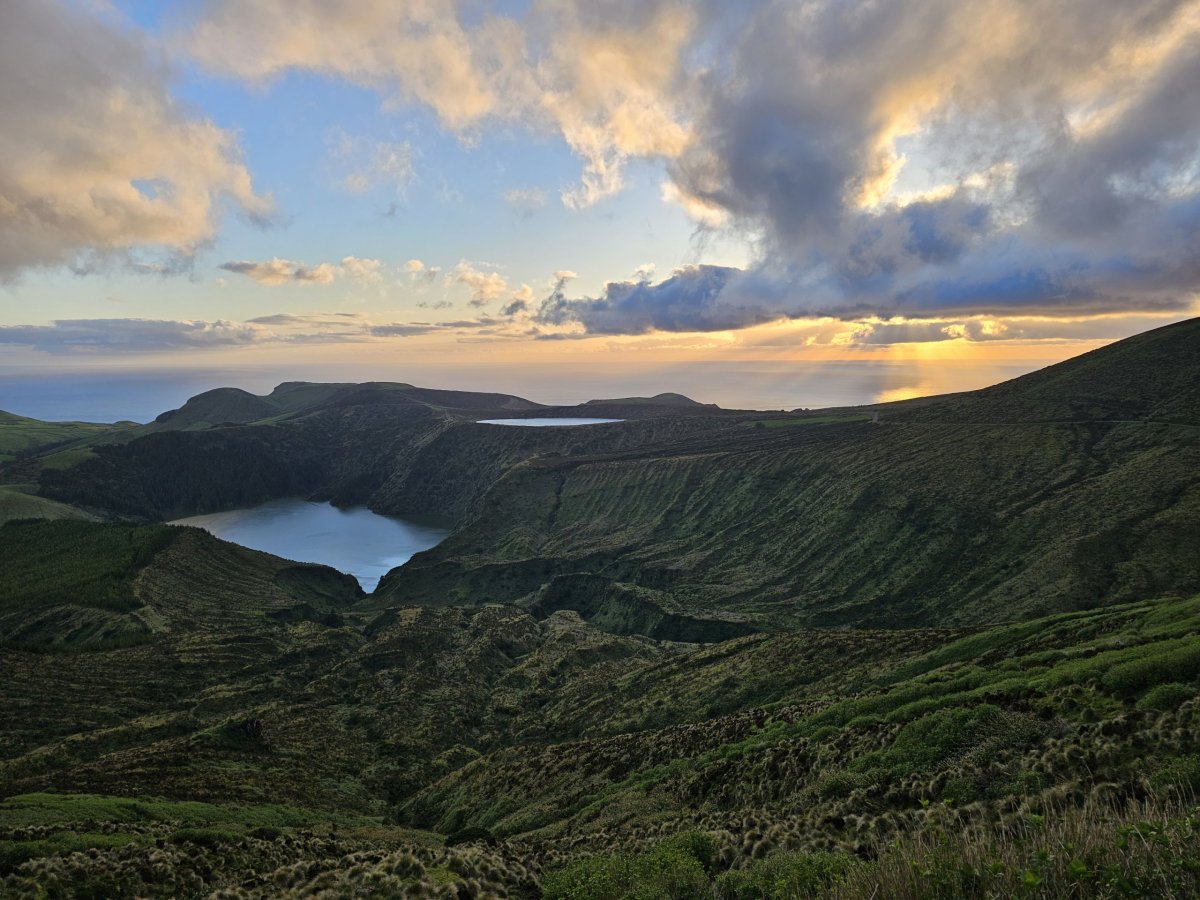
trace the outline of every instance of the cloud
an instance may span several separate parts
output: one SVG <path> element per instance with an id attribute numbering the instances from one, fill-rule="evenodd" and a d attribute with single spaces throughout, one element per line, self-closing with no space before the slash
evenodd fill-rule
<path id="1" fill-rule="evenodd" d="M 516 188 L 506 191 L 503 195 L 504 202 L 519 215 L 524 218 L 529 218 L 539 209 L 545 206 L 547 201 L 546 194 L 541 188 Z"/>
<path id="2" fill-rule="evenodd" d="M 403 269 L 408 275 L 410 281 L 418 290 L 422 290 L 433 283 L 441 272 L 441 268 L 436 266 L 429 266 L 419 259 L 410 259 L 404 264 Z M 446 302 L 446 306 L 451 305 Z"/>
<path id="3" fill-rule="evenodd" d="M 726 225 L 765 236 L 767 248 L 806 262 L 837 266 L 872 224 L 855 221 L 906 193 L 896 188 L 919 159 L 953 189 L 1000 165 L 1012 168 L 1014 196 L 1000 197 L 1010 218 L 1033 215 L 1040 226 L 1073 232 L 1114 226 L 1143 200 L 1195 181 L 1197 22 L 1197 0 L 1030 0 L 1020 4 L 986 0 L 981 8 L 949 0 L 895 0 L 851 8 L 839 0 L 752 0 L 732 6 L 712 0 L 588 0 L 530 4 L 518 18 L 453 4 L 361 0 L 351 15 L 335 0 L 208 0 L 179 41 L 208 68 L 262 82 L 296 69 L 321 73 L 377 90 L 390 102 L 416 102 L 432 108 L 446 126 L 472 140 L 488 124 L 513 122 L 556 131 L 584 163 L 580 184 L 562 193 L 567 206 L 587 206 L 622 188 L 625 164 L 635 157 L 667 160 L 670 175 L 662 194 L 708 226 Z"/>
<path id="4" fill-rule="evenodd" d="M 453 282 L 467 286 L 471 292 L 470 304 L 474 306 L 481 307 L 505 294 L 508 290 L 507 281 L 497 272 L 486 273 L 476 269 L 470 262 L 462 261 L 447 275 Z"/>
<path id="5" fill-rule="evenodd" d="M 989 5 L 989 12 L 941 0 L 852 8 L 831 1 L 791 6 L 756 3 L 736 25 L 737 42 L 697 99 L 692 143 L 667 165 L 677 197 L 722 212 L 730 223 L 757 240 L 762 256 L 746 277 L 731 279 L 705 319 L 720 328 L 725 306 L 787 316 L 827 312 L 850 317 L 867 310 L 892 315 L 938 310 L 992 312 L 1187 308 L 1197 285 L 1200 224 L 1196 171 L 1200 160 L 1200 56 L 1193 51 L 1200 32 L 1200 4 L 1193 2 L 1120 3 L 1055 0 Z M 895 190 L 910 152 L 943 177 L 940 189 L 912 202 Z"/>
<path id="6" fill-rule="evenodd" d="M 980 0 L 890 0 L 864 5 L 831 0 L 717 2 L 713 0 L 554 0 L 502 15 L 490 5 L 362 0 L 351 10 L 333 0 L 202 0 L 175 42 L 207 69 L 262 84 L 296 71 L 318 73 L 378 91 L 386 104 L 422 103 L 465 142 L 513 124 L 559 136 L 580 159 L 581 177 L 560 196 L 569 207 L 590 206 L 622 188 L 630 160 L 654 159 L 666 168 L 662 197 L 684 209 L 702 229 L 721 228 L 748 241 L 756 256 L 743 272 L 683 271 L 653 285 L 647 273 L 608 286 L 600 297 L 558 297 L 537 312 L 572 328 L 613 333 L 692 328 L 716 330 L 813 315 L 893 318 L 1184 309 L 1193 304 L 1200 276 L 1200 0 Z M 186 255 L 212 237 L 223 197 L 254 216 L 265 212 L 230 134 L 179 109 L 150 48 L 74 8 L 17 0 L 0 38 L 0 114 L 23 125 L 0 136 L 0 278 L 33 264 L 71 263 L 84 272 L 96 261 L 150 245 Z M 402 188 L 413 179 L 411 146 L 336 133 L 330 146 L 348 189 Z M 468 286 L 477 307 L 507 294 L 503 276 L 469 269 L 448 276 Z M 266 268 L 264 283 L 319 282 L 345 273 L 295 265 L 285 275 Z M 545 198 L 518 187 L 510 200 L 525 211 Z M 36 48 L 62 48 L 52 61 Z"/>
<path id="7" fill-rule="evenodd" d="M 261 339 L 263 332 L 260 327 L 249 323 L 151 320 L 143 319 L 75 319 L 56 321 L 49 325 L 0 326 L 0 343 L 23 345 L 54 354 L 150 351 L 223 347 L 252 344 Z"/>
<path id="8" fill-rule="evenodd" d="M 730 213 L 716 201 L 703 199 L 675 182 L 669 180 L 662 183 L 660 195 L 665 203 L 677 205 L 685 211 L 693 220 L 708 228 L 716 228 L 726 225 L 730 219 Z"/>
<path id="9" fill-rule="evenodd" d="M 454 7 L 448 4 L 415 2 L 397 4 L 383 0 L 362 0 L 351 10 L 331 0 L 248 0 L 219 0 L 207 4 L 203 14 L 181 38 L 198 60 L 211 69 L 262 83 L 295 68 L 335 76 L 388 93 L 394 99 L 429 104 L 450 128 L 464 127 L 495 108 L 502 93 L 483 75 L 491 56 L 503 63 L 504 34 L 482 35 L 474 41 L 457 19 Z"/>
<path id="10" fill-rule="evenodd" d="M 334 281 L 339 271 L 332 264 L 324 263 L 313 266 L 278 258 L 274 258 L 268 261 L 232 261 L 221 264 L 219 268 L 237 274 L 243 275 L 263 285 L 276 286 L 292 283 L 328 285 Z"/>
<path id="11" fill-rule="evenodd" d="M 262 83 L 293 70 L 317 72 L 380 91 L 390 102 L 416 102 L 432 108 L 444 125 L 468 138 L 486 123 L 518 121 L 538 130 L 556 130 L 582 161 L 581 184 L 562 193 L 562 202 L 571 207 L 587 207 L 622 188 L 624 167 L 631 157 L 678 155 L 689 139 L 679 106 L 679 85 L 684 79 L 682 59 L 698 19 L 688 5 L 661 0 L 645 3 L 570 1 L 532 5 L 523 21 L 477 9 L 461 16 L 458 4 L 359 0 L 352 11 L 334 0 L 210 0 L 178 40 L 205 68 Z"/>
<path id="12" fill-rule="evenodd" d="M 537 323 L 560 327 L 579 322 L 588 333 L 609 334 L 641 334 L 653 331 L 709 331 L 745 327 L 783 317 L 778 313 L 765 312 L 755 307 L 742 308 L 718 302 L 728 284 L 743 274 L 735 268 L 705 265 L 680 268 L 669 278 L 657 284 L 641 281 L 610 282 L 599 298 L 568 299 L 563 292 L 568 279 L 559 277 L 552 292 L 541 304 L 535 316 Z"/>
<path id="13" fill-rule="evenodd" d="M 482 316 L 476 319 L 472 319 L 433 323 L 410 322 L 406 323 L 394 323 L 370 326 L 369 333 L 375 337 L 408 337 L 439 333 L 458 333 L 467 332 L 486 333 L 489 328 L 502 323 L 488 316 Z"/>
<path id="14" fill-rule="evenodd" d="M 0 345 L 19 345 L 57 356 L 122 357 L 136 353 L 204 351 L 268 345 L 325 344 L 368 344 L 397 339 L 433 337 L 458 341 L 583 340 L 591 336 L 582 330 L 560 330 L 524 316 L 524 301 L 514 300 L 497 316 L 485 315 L 448 321 L 372 322 L 362 314 L 334 312 L 302 314 L 280 313 L 257 317 L 243 322 L 115 318 L 58 320 L 48 325 L 0 326 Z M 981 316 L 881 320 L 873 317 L 860 320 L 808 319 L 782 327 L 746 332 L 735 346 L 778 349 L 820 345 L 867 349 L 881 345 L 951 341 L 982 342 L 1005 340 L 1095 341 L 1124 337 L 1131 332 L 1158 327 L 1176 316 L 1120 316 L 1083 318 L 1013 317 L 1003 319 Z M 681 296 L 688 293 L 680 286 L 721 279 L 720 273 L 686 270 L 673 276 Z M 596 308 L 593 330 L 604 332 L 607 314 L 624 323 L 631 311 Z M 696 314 L 685 299 L 676 304 L 674 316 L 683 323 Z M 615 287 L 609 292 L 617 306 L 637 303 Z M 640 341 L 636 346 L 648 349 L 667 347 L 659 338 Z M 644 315 L 661 315 L 662 302 L 646 303 Z M 657 330 L 652 321 L 643 327 L 643 332 Z M 712 315 L 702 309 L 700 317 Z"/>
<path id="15" fill-rule="evenodd" d="M 588 206 L 621 189 L 630 159 L 663 160 L 668 175 L 661 194 L 707 228 L 721 228 L 748 240 L 757 254 L 744 273 L 686 272 L 652 285 L 644 275 L 610 285 L 600 297 L 559 298 L 538 314 L 606 333 L 743 327 L 776 318 L 1014 314 L 1186 309 L 1194 302 L 1200 270 L 1200 0 L 1029 0 L 1025 2 L 933 0 L 847 4 L 838 0 L 715 2 L 576 0 L 529 4 L 517 18 L 446 4 L 363 1 L 350 16 L 333 0 L 210 0 L 187 40 L 197 58 L 210 68 L 258 81 L 294 70 L 321 72 L 381 91 L 390 101 L 423 103 L 468 141 L 488 127 L 516 122 L 560 135 L 582 162 L 581 180 L 561 194 L 567 206 Z M 498 287 L 472 291 L 477 306 L 504 292 Z"/>
<path id="16" fill-rule="evenodd" d="M 801 326 L 805 344 L 836 344 L 865 347 L 884 345 L 939 342 L 953 340 L 972 342 L 1013 341 L 1091 341 L 1123 338 L 1131 332 L 1148 330 L 1160 326 L 1175 317 L 1124 315 L 1066 319 L 1011 317 L 1002 319 L 984 316 L 949 319 L 924 319 L 848 322 L 822 320 L 813 326 Z"/>
<path id="17" fill-rule="evenodd" d="M 364 284 L 379 284 L 383 279 L 383 265 L 380 260 L 372 258 L 362 258 L 347 256 L 342 259 L 340 265 L 341 274 L 352 280 Z"/>
<path id="18" fill-rule="evenodd" d="M 136 274 L 153 275 L 168 277 L 187 274 L 191 274 L 194 270 L 194 258 L 179 254 L 168 254 L 162 261 L 129 258 L 128 263 L 128 269 Z M 78 274 L 90 274 L 91 267 L 78 261 L 70 267 Z"/>
<path id="19" fill-rule="evenodd" d="M 345 327 L 362 321 L 363 317 L 356 313 L 336 313 L 302 314 L 279 313 L 248 319 L 246 323 L 273 326 L 285 326 L 289 327 L 318 325 L 322 326 Z"/>
<path id="20" fill-rule="evenodd" d="M 6 0 L 0 32 L 0 117 L 6 124 L 0 131 L 0 279 L 11 279 L 30 267 L 75 264 L 84 268 L 149 247 L 186 258 L 212 239 L 225 204 L 259 218 L 270 213 L 270 201 L 254 190 L 234 135 L 203 119 L 174 101 L 168 92 L 169 73 L 149 43 L 78 6 L 47 0 Z"/>
<path id="21" fill-rule="evenodd" d="M 689 5 L 672 2 L 635 3 L 577 1 L 543 6 L 545 20 L 530 23 L 531 32 L 550 31 L 554 36 L 536 70 L 536 102 L 549 114 L 568 145 L 583 162 L 581 185 L 562 192 L 564 206 L 585 208 L 623 189 L 625 163 L 632 157 L 672 158 L 684 151 L 691 139 L 684 112 L 688 100 L 682 89 L 687 80 L 684 62 L 691 41 L 698 37 L 699 16 Z"/>
<path id="22" fill-rule="evenodd" d="M 833 0 L 785 3 L 762 1 L 729 7 L 701 2 L 677 52 L 686 55 L 692 79 L 662 81 L 660 104 L 687 133 L 677 145 L 634 154 L 662 156 L 669 172 L 662 197 L 683 207 L 704 228 L 724 227 L 750 240 L 758 256 L 744 273 L 684 272 L 657 284 L 611 283 L 600 298 L 553 296 L 538 315 L 600 333 L 744 327 L 771 320 L 827 314 L 851 320 L 865 315 L 1087 313 L 1190 309 L 1200 277 L 1200 14 L 1198 0 L 1155 0 L 1143 5 L 1110 0 L 1039 0 L 971 6 L 944 0 L 849 5 Z"/>
<path id="23" fill-rule="evenodd" d="M 335 164 L 341 172 L 340 183 L 350 193 L 362 193 L 372 188 L 383 187 L 402 193 L 416 178 L 413 162 L 413 151 L 409 142 L 385 142 L 352 135 L 337 131 L 331 141 L 330 154 Z"/>
<path id="24" fill-rule="evenodd" d="M 379 284 L 384 279 L 384 265 L 379 259 L 346 256 L 338 264 L 322 263 L 311 266 L 277 257 L 267 261 L 232 261 L 221 264 L 219 269 L 246 276 L 263 285 L 278 286 L 286 284 L 319 285 L 332 284 L 337 278 L 347 278 L 360 284 L 369 285 Z"/>
<path id="25" fill-rule="evenodd" d="M 371 326 L 370 333 L 377 337 L 406 337 L 427 334 L 441 330 L 441 326 L 427 323 L 395 323 L 393 324 Z"/>
<path id="26" fill-rule="evenodd" d="M 126 319 L 85 319 L 57 320 L 48 325 L 0 326 L 0 345 L 19 345 L 56 355 L 123 355 L 129 353 L 196 350 L 270 344 L 338 343 L 367 343 L 380 339 L 436 334 L 458 336 L 501 334 L 506 322 L 489 316 L 443 322 L 411 322 L 373 323 L 356 313 L 328 313 L 306 314 L 277 313 L 241 322 L 217 321 Z"/>

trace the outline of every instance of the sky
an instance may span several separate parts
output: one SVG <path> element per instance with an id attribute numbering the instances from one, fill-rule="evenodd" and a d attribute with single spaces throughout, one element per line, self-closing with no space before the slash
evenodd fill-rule
<path id="1" fill-rule="evenodd" d="M 673 390 L 731 407 L 792 408 L 869 402 L 979 387 L 1197 313 L 1200 285 L 1200 0 L 874 0 L 742 0 L 476 0 L 5 0 L 0 10 L 0 408 L 39 413 L 53 396 L 138 395 L 155 403 L 223 383 L 264 391 L 281 380 L 401 380 L 433 386 L 510 391 L 550 403 Z M 96 416 L 121 413 L 121 403 L 98 403 Z"/>

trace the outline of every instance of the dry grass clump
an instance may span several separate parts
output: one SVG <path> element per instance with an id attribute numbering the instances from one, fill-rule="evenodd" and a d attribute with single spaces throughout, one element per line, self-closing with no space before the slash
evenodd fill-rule
<path id="1" fill-rule="evenodd" d="M 1200 893 L 1200 808 L 1178 791 L 1139 801 L 1125 802 L 1099 795 L 1082 806 L 1061 806 L 1011 822 L 985 818 L 978 807 L 965 816 L 946 805 L 929 806 L 915 827 L 885 844 L 863 845 L 858 853 L 823 849 L 775 850 L 749 858 L 728 852 L 740 836 L 728 833 L 683 832 L 644 848 L 580 857 L 548 873 L 540 883 L 546 897 L 556 900 L 654 900 L 663 896 L 686 900 L 785 900 L 814 897 L 856 900 L 885 897 L 906 900 L 1033 898 L 1137 897 L 1190 898 Z"/>
<path id="2" fill-rule="evenodd" d="M 1077 808 L 1061 808 L 1015 821 L 991 823 L 982 828 L 963 830 L 935 825 L 908 833 L 886 848 L 876 860 L 849 869 L 844 880 L 830 889 L 828 896 L 842 900 L 885 896 L 896 900 L 1031 897 L 1059 898 L 1128 897 L 1192 898 L 1200 894 L 1200 809 L 1177 793 L 1124 803 L 1096 798 Z"/>
<path id="3" fill-rule="evenodd" d="M 335 900 L 368 896 L 430 898 L 520 897 L 537 895 L 539 871 L 526 860 L 478 844 L 447 848 L 416 846 L 400 849 L 361 845 L 309 833 L 264 840 L 206 829 L 182 829 L 149 845 L 130 841 L 114 847 L 91 847 L 84 851 L 47 855 L 26 861 L 0 881 L 0 896 L 46 900 L 87 897 L 222 898 L 226 900 L 264 900 L 268 898 L 317 898 Z"/>

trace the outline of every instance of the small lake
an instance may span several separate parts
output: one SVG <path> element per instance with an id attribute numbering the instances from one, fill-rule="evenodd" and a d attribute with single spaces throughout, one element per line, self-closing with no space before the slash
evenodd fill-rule
<path id="1" fill-rule="evenodd" d="M 442 523 L 379 515 L 364 507 L 340 509 L 329 504 L 292 499 L 268 501 L 257 507 L 189 517 L 170 523 L 199 527 L 224 540 L 300 562 L 320 563 L 353 575 L 367 592 L 372 592 L 385 572 L 408 561 L 415 553 L 431 548 L 441 542 L 451 530 Z"/>
<path id="2" fill-rule="evenodd" d="M 478 424 L 533 427 L 570 426 L 595 425 L 621 422 L 625 419 L 566 417 L 543 417 L 541 418 L 514 418 L 479 420 Z"/>

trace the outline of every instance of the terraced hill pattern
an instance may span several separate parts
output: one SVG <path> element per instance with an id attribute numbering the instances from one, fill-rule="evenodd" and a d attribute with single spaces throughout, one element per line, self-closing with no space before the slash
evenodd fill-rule
<path id="1" fill-rule="evenodd" d="M 0 895 L 50 897 L 834 897 L 1195 896 L 1200 879 L 1200 319 L 1160 329 L 985 391 L 862 408 L 781 413 L 718 410 L 672 394 L 552 408 L 507 395 L 438 391 L 397 384 L 283 384 L 265 398 L 228 388 L 201 395 L 148 425 L 91 426 L 2 418 L 0 426 L 0 671 Z M 390 573 L 370 596 L 348 575 L 235 546 L 165 520 L 295 495 L 398 514 L 447 513 L 456 525 L 447 541 Z M 503 428 L 478 419 L 569 415 L 624 420 L 587 428 Z"/>

